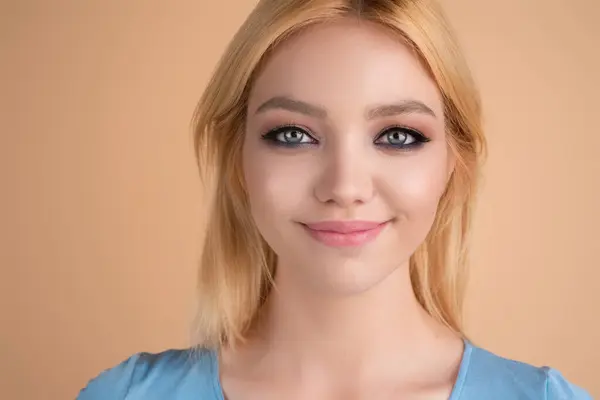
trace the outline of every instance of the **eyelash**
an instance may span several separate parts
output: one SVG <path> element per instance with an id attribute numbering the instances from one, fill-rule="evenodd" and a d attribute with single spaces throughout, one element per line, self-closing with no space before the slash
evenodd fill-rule
<path id="1" fill-rule="evenodd" d="M 292 148 L 297 148 L 311 146 L 319 142 L 306 129 L 296 125 L 290 124 L 286 124 L 275 127 L 262 135 L 262 139 L 277 147 Z M 431 140 L 417 130 L 398 125 L 394 125 L 385 128 L 378 133 L 375 140 L 378 140 L 391 133 L 398 132 L 408 135 L 414 139 L 413 143 L 405 144 L 375 143 L 377 146 L 399 151 L 407 151 L 414 150 L 421 147 Z M 292 143 L 279 140 L 278 136 L 288 131 L 297 131 L 303 135 L 308 137 L 314 142 L 298 143 Z"/>

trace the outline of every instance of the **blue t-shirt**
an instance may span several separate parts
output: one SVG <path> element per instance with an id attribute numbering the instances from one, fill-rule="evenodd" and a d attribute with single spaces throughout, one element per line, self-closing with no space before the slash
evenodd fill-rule
<path id="1" fill-rule="evenodd" d="M 156 354 L 142 353 L 134 355 L 117 366 L 107 370 L 91 381 L 79 394 L 77 400 L 224 400 L 223 392 L 220 384 L 216 353 L 212 351 L 194 351 L 189 350 L 171 350 Z M 459 371 L 458 377 L 449 400 L 592 400 L 591 396 L 580 388 L 568 382 L 557 370 L 546 367 L 537 367 L 500 357 L 465 341 L 465 348 Z"/>

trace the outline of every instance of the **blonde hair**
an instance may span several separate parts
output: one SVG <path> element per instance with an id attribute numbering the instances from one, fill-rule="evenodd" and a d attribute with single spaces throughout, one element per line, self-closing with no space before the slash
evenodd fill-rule
<path id="1" fill-rule="evenodd" d="M 261 0 L 229 44 L 203 94 L 194 117 L 194 142 L 205 195 L 206 227 L 198 278 L 199 308 L 195 325 L 197 346 L 216 347 L 244 340 L 272 286 L 277 257 L 258 232 L 250 213 L 240 166 L 241 151 L 249 91 L 261 67 L 281 42 L 310 25 L 349 16 L 376 23 L 399 35 L 414 52 L 437 84 L 443 98 L 449 145 L 458 161 L 439 204 L 436 218 L 428 237 L 410 258 L 411 281 L 418 300 L 430 315 L 463 336 L 461 317 L 468 259 L 468 236 L 480 166 L 484 157 L 486 144 L 482 129 L 479 95 L 453 33 L 438 4 L 433 0 Z"/>

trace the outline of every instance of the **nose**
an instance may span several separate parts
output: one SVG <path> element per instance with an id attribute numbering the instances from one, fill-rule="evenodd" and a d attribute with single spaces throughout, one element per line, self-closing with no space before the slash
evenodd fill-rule
<path id="1" fill-rule="evenodd" d="M 334 204 L 346 208 L 355 205 L 369 202 L 374 194 L 372 171 L 372 167 L 367 154 L 361 154 L 360 149 L 353 149 L 348 146 L 344 148 L 331 149 L 322 156 L 325 157 L 319 177 L 314 189 L 315 196 L 320 202 Z"/>

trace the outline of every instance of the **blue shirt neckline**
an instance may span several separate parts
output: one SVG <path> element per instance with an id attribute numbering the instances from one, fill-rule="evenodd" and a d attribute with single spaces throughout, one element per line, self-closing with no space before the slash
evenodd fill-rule
<path id="1" fill-rule="evenodd" d="M 473 346 L 467 339 L 463 339 L 464 347 L 457 377 L 450 395 L 449 400 L 459 400 L 460 398 L 469 368 Z M 216 351 L 210 351 L 212 382 L 213 380 L 213 386 L 217 400 L 225 400 L 224 393 L 220 379 L 220 372 L 217 353 Z"/>

